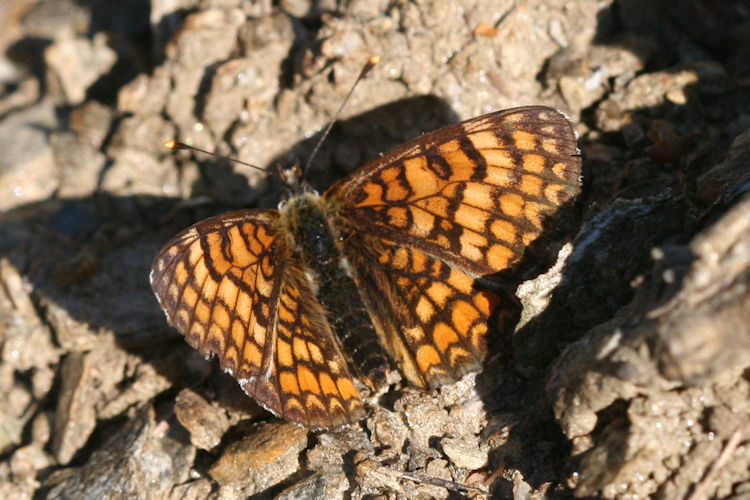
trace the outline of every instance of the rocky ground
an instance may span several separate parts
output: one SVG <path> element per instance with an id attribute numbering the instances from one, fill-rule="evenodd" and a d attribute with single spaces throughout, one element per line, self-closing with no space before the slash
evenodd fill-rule
<path id="1" fill-rule="evenodd" d="M 750 8 L 745 1 L 541 0 L 252 2 L 239 0 L 7 1 L 0 5 L 0 405 L 0 498 L 568 498 L 750 498 L 750 136 Z M 429 394 L 398 386 L 370 402 L 370 417 L 345 431 L 312 432 L 274 418 L 245 397 L 234 381 L 193 350 L 167 324 L 147 284 L 151 259 L 169 237 L 196 220 L 236 207 L 275 207 L 279 187 L 258 171 L 198 155 L 170 153 L 161 144 L 174 137 L 265 167 L 307 156 L 367 57 L 378 53 L 383 61 L 362 81 L 313 164 L 310 177 L 320 189 L 380 153 L 443 124 L 515 105 L 547 104 L 567 112 L 579 132 L 584 166 L 584 193 L 562 236 L 568 237 L 549 270 L 517 287 L 525 310 L 516 329 L 512 363 L 492 356 L 483 372 Z"/>

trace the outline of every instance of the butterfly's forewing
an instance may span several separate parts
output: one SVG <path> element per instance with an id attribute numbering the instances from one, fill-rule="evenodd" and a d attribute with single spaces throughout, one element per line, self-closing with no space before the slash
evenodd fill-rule
<path id="1" fill-rule="evenodd" d="M 563 209 L 580 191 L 581 164 L 573 128 L 565 116 L 550 108 L 536 106 L 496 112 L 428 133 L 368 164 L 330 188 L 324 196 L 336 209 L 337 223 L 345 235 L 343 248 L 382 342 L 399 363 L 405 375 L 415 385 L 435 387 L 479 368 L 486 353 L 486 334 L 500 297 L 492 291 L 476 286 L 475 278 L 507 269 L 520 262 L 530 245 L 559 220 Z"/>
<path id="2" fill-rule="evenodd" d="M 160 251 L 153 264 L 150 278 L 153 289 L 170 323 L 186 337 L 187 342 L 207 356 L 216 355 L 221 356 L 221 367 L 242 378 L 254 377 L 260 374 L 268 344 L 273 335 L 273 318 L 267 311 L 275 311 L 280 287 L 280 274 L 275 256 L 279 239 L 273 228 L 279 215 L 272 211 L 242 211 L 204 220 L 178 234 Z"/>
<path id="3" fill-rule="evenodd" d="M 170 241 L 157 256 L 152 267 L 151 284 L 171 324 L 185 336 L 188 343 L 207 356 L 217 355 L 221 367 L 237 378 L 244 390 L 266 408 L 278 415 L 312 427 L 331 427 L 361 418 L 363 410 L 345 361 L 335 345 L 323 311 L 306 282 L 298 278 L 301 274 L 289 250 L 286 236 L 277 233 L 278 211 L 246 210 L 208 219 L 188 228 Z"/>
<path id="4" fill-rule="evenodd" d="M 547 107 L 533 106 L 496 112 L 442 128 L 424 135 L 371 162 L 331 187 L 323 197 L 339 205 L 342 219 L 348 220 L 360 231 L 420 250 L 474 275 L 484 275 L 504 270 L 519 262 L 527 249 L 561 213 L 560 209 L 580 192 L 581 162 L 572 125 L 562 113 Z"/>

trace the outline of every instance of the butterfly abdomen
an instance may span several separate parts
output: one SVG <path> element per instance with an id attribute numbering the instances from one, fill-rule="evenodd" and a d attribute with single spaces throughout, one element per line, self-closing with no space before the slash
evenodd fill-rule
<path id="1" fill-rule="evenodd" d="M 284 213 L 289 232 L 294 240 L 295 255 L 313 283 L 317 298 L 328 313 L 327 319 L 350 365 L 361 380 L 375 389 L 385 384 L 389 365 L 388 357 L 379 340 L 367 310 L 361 299 L 355 283 L 346 271 L 344 259 L 337 244 L 339 236 L 329 224 L 323 200 L 318 196 L 307 194 L 290 199 L 284 209 Z"/>

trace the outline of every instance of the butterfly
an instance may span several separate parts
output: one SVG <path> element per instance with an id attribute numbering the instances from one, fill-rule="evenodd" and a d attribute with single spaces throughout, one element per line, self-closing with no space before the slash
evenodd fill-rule
<path id="1" fill-rule="evenodd" d="M 248 395 L 274 414 L 312 428 L 332 428 L 357 421 L 367 414 L 354 378 L 373 388 L 383 386 L 394 365 L 408 382 L 420 388 L 434 388 L 480 369 L 486 356 L 488 338 L 499 324 L 493 313 L 503 302 L 497 290 L 482 284 L 486 277 L 515 267 L 542 233 L 557 224 L 581 188 L 581 161 L 573 127 L 564 114 L 544 106 L 530 106 L 494 112 L 427 133 L 370 162 L 334 184 L 323 195 L 302 187 L 276 210 L 261 209 L 240 210 L 204 220 L 178 234 L 157 254 L 150 274 L 151 285 L 169 321 L 204 357 L 217 356 L 220 367 L 234 377 Z"/>

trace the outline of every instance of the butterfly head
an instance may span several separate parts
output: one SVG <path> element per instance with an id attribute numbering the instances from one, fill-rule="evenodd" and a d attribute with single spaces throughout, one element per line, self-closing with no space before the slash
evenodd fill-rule
<path id="1" fill-rule="evenodd" d="M 278 176 L 286 188 L 278 208 L 280 208 L 285 205 L 290 198 L 308 193 L 319 194 L 304 177 L 304 172 L 297 158 L 293 163 L 286 167 L 279 166 L 278 171 Z"/>

